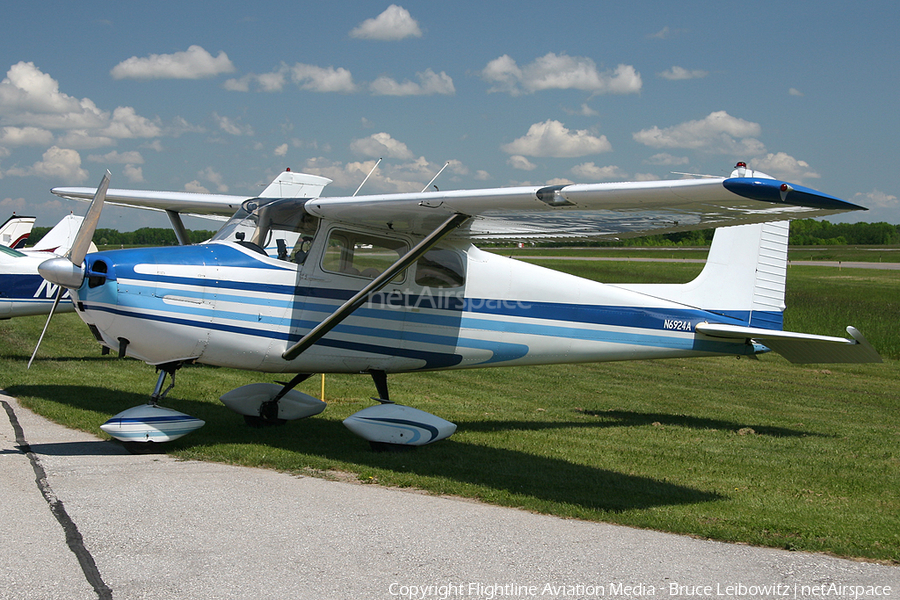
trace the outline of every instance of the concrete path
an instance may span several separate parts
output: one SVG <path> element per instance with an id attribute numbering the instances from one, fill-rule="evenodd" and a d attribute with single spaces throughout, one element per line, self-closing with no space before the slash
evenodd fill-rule
<path id="1" fill-rule="evenodd" d="M 75 600 L 101 598 L 162 600 L 383 599 L 638 598 L 900 598 L 900 567 L 715 542 L 649 531 L 549 517 L 462 500 L 217 464 L 178 460 L 162 455 L 135 456 L 125 453 L 118 444 L 53 424 L 21 407 L 15 399 L 0 394 L 0 600 Z"/>

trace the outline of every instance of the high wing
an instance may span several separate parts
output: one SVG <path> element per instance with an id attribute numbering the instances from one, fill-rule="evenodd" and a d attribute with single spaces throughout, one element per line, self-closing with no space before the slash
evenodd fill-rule
<path id="1" fill-rule="evenodd" d="M 316 216 L 343 223 L 423 235 L 430 233 L 454 213 L 471 216 L 470 221 L 451 235 L 478 241 L 505 240 L 528 241 L 613 239 L 656 233 L 665 233 L 752 223 L 824 216 L 841 212 L 866 209 L 820 192 L 767 177 L 756 172 L 753 177 L 710 178 L 621 183 L 579 184 L 322 198 L 307 202 L 306 210 Z"/>
<path id="2" fill-rule="evenodd" d="M 288 169 L 278 175 L 259 196 L 243 196 L 186 192 L 110 189 L 106 195 L 106 202 L 113 205 L 140 208 L 165 212 L 181 246 L 190 244 L 189 236 L 181 218 L 182 215 L 197 217 L 218 221 L 225 221 L 236 212 L 246 200 L 259 197 L 264 198 L 316 198 L 331 180 L 327 178 L 314 175 L 292 172 Z M 51 193 L 64 198 L 91 201 L 94 197 L 98 189 L 81 187 L 58 187 L 52 189 Z"/>
<path id="3" fill-rule="evenodd" d="M 455 213 L 473 217 L 448 236 L 479 241 L 530 241 L 603 240 L 799 218 L 818 217 L 865 208 L 811 189 L 772 178 L 760 172 L 737 168 L 730 178 L 702 178 L 674 180 L 535 186 L 319 198 L 328 178 L 284 171 L 259 197 L 267 198 L 311 198 L 304 207 L 310 214 L 336 222 L 379 230 L 427 236 Z M 110 189 L 106 198 L 109 203 L 166 211 L 177 233 L 181 227 L 178 214 L 224 218 L 233 214 L 250 196 Z M 52 193 L 66 198 L 91 199 L 95 188 L 53 188 Z"/>
<path id="4" fill-rule="evenodd" d="M 133 207 L 206 218 L 219 217 L 214 220 L 222 220 L 233 215 L 245 200 L 258 197 L 277 198 L 318 197 L 322 190 L 331 180 L 326 178 L 287 170 L 278 175 L 259 196 L 247 195 L 231 195 L 168 191 L 110 189 L 106 195 L 107 203 L 114 205 Z M 96 193 L 96 188 L 80 187 L 58 187 L 51 189 L 52 193 L 63 198 L 90 201 Z"/>
<path id="5" fill-rule="evenodd" d="M 241 203 L 253 196 L 244 196 L 198 193 L 144 190 L 110 189 L 108 194 L 109 204 L 114 205 L 160 211 L 170 211 L 191 216 L 209 217 L 210 215 L 228 218 L 240 207 Z M 51 189 L 52 193 L 63 198 L 90 201 L 96 191 L 96 188 L 80 187 L 58 187 Z"/>

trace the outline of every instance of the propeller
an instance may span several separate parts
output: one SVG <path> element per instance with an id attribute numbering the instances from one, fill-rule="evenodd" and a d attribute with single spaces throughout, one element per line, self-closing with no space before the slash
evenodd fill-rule
<path id="1" fill-rule="evenodd" d="M 111 173 L 107 170 L 94 196 L 90 206 L 71 247 L 65 257 L 58 257 L 45 261 L 38 267 L 38 271 L 44 279 L 59 286 L 47 320 L 31 357 L 26 368 L 31 366 L 57 307 L 64 293 L 64 288 L 71 289 L 79 289 L 84 281 L 85 271 L 84 260 L 89 249 L 92 238 L 98 223 L 109 185 Z"/>

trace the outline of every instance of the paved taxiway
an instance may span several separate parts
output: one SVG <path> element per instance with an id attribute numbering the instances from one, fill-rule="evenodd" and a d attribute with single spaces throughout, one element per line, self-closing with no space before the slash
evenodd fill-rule
<path id="1" fill-rule="evenodd" d="M 602 524 L 566 520 L 459 500 L 253 469 L 172 459 L 163 455 L 129 456 L 119 445 L 55 425 L 22 408 L 14 399 L 0 394 L 0 598 L 12 600 L 149 599 L 396 599 L 621 598 L 754 598 L 787 597 L 852 598 L 853 590 L 892 591 L 878 598 L 900 597 L 900 568 L 818 555 L 756 548 Z"/>

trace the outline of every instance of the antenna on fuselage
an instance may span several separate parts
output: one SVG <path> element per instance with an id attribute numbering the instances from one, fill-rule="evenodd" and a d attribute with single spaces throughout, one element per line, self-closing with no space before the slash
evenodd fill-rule
<path id="1" fill-rule="evenodd" d="M 432 179 L 422 190 L 423 194 L 431 185 L 449 165 L 451 161 L 447 161 L 444 165 Z"/>
<path id="2" fill-rule="evenodd" d="M 353 195 L 355 197 L 359 192 L 363 186 L 375 170 L 383 159 L 380 157 L 376 163 L 362 182 Z"/>

